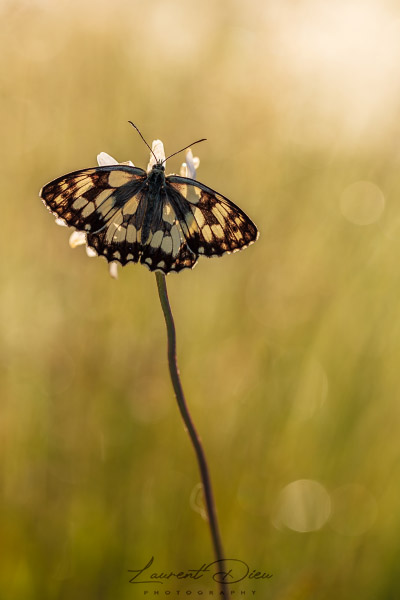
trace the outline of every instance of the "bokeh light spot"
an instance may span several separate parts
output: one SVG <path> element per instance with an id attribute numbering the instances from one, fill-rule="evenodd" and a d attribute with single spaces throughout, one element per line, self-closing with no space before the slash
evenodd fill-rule
<path id="1" fill-rule="evenodd" d="M 301 479 L 293 482 L 284 487 L 279 495 L 275 523 L 277 527 L 281 524 L 294 531 L 303 532 L 315 531 L 321 528 L 329 518 L 331 510 L 331 502 L 329 494 L 326 490 L 319 482 L 313 480 Z"/>
<path id="2" fill-rule="evenodd" d="M 385 199 L 383 193 L 377 185 L 367 181 L 358 181 L 345 188 L 340 199 L 340 208 L 343 215 L 350 222 L 357 225 L 369 225 L 379 220 L 383 212 L 385 204 Z"/>

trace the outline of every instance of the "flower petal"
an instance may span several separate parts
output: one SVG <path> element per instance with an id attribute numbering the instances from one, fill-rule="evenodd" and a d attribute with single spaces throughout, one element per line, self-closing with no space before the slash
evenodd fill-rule
<path id="1" fill-rule="evenodd" d="M 164 148 L 163 144 L 161 140 L 154 140 L 152 144 L 152 152 L 150 156 L 150 160 L 148 165 L 147 172 L 150 172 L 152 168 L 156 162 L 162 162 L 166 159 L 165 155 Z M 156 156 L 153 156 L 153 152 L 154 154 Z"/>
<path id="2" fill-rule="evenodd" d="M 69 244 L 71 248 L 75 248 L 78 246 L 86 244 L 86 235 L 84 232 L 80 231 L 74 231 L 70 236 L 69 240 Z"/>
<path id="3" fill-rule="evenodd" d="M 186 162 L 182 163 L 180 174 L 185 177 L 190 177 L 188 178 L 196 179 L 196 170 L 199 166 L 201 160 L 197 157 L 193 157 L 190 147 L 186 153 Z"/>
<path id="4" fill-rule="evenodd" d="M 99 166 L 103 166 L 116 165 L 120 164 L 113 157 L 108 154 L 104 152 L 102 152 L 97 155 L 97 161 Z"/>
<path id="5" fill-rule="evenodd" d="M 133 162 L 129 160 L 130 161 L 119 162 L 110 155 L 104 152 L 102 152 L 97 155 L 97 161 L 99 166 L 106 166 L 122 164 L 123 165 L 134 166 Z"/>
<path id="6" fill-rule="evenodd" d="M 92 248 L 88 246 L 86 246 L 86 253 L 88 257 L 95 257 L 97 256 L 97 252 Z"/>
<path id="7" fill-rule="evenodd" d="M 117 279 L 118 279 L 118 263 L 116 262 L 113 262 L 109 263 L 109 273 L 112 278 Z"/>

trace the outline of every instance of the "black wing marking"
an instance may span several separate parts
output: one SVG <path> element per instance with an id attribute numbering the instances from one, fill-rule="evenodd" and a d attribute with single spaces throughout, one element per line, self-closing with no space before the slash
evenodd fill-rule
<path id="1" fill-rule="evenodd" d="M 168 195 L 180 221 L 189 249 L 196 255 L 219 256 L 245 248 L 256 241 L 259 234 L 256 226 L 244 212 L 230 200 L 203 184 L 189 178 L 172 175 L 166 178 Z"/>
<path id="2" fill-rule="evenodd" d="M 146 188 L 135 197 L 139 209 L 133 212 L 128 203 L 117 214 L 102 231 L 87 235 L 88 245 L 106 257 L 108 261 L 117 261 L 124 265 L 128 262 L 139 262 L 147 267 L 151 271 L 161 271 L 166 274 L 172 271 L 178 272 L 185 268 L 192 268 L 197 261 L 197 257 L 187 246 L 186 239 L 176 214 L 164 191 L 160 190 L 159 202 L 155 208 L 150 228 L 149 238 L 143 244 L 141 237 L 144 214 L 148 201 Z"/>
<path id="3" fill-rule="evenodd" d="M 49 210 L 58 217 L 64 220 L 66 224 L 86 233 L 99 231 L 105 227 L 117 214 L 143 187 L 147 178 L 147 174 L 143 169 L 121 165 L 113 165 L 76 171 L 63 176 L 45 185 L 39 193 Z"/>

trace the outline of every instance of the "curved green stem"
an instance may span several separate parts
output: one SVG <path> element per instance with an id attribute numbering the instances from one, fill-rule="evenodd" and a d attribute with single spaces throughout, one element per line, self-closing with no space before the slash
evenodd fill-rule
<path id="1" fill-rule="evenodd" d="M 168 359 L 170 374 L 179 409 L 195 451 L 199 467 L 204 493 L 206 508 L 211 534 L 215 558 L 218 562 L 216 571 L 225 571 L 224 564 L 224 556 L 218 523 L 210 476 L 205 454 L 200 439 L 190 415 L 181 384 L 177 362 L 176 349 L 176 335 L 173 317 L 168 297 L 165 276 L 157 270 L 156 275 L 159 296 L 167 327 L 168 343 Z M 228 597 L 228 589 L 226 583 L 221 582 L 219 585 L 224 597 Z"/>

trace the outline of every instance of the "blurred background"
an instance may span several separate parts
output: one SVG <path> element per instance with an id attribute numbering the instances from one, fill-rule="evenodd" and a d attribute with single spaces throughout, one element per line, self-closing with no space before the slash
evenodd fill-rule
<path id="1" fill-rule="evenodd" d="M 239 204 L 260 227 L 260 240 L 244 252 L 214 260 L 201 259 L 195 270 L 167 278 L 178 334 L 179 361 L 184 389 L 209 459 L 226 555 L 273 575 L 271 580 L 238 584 L 231 589 L 278 600 L 399 598 L 398 567 L 400 518 L 399 374 L 400 354 L 400 7 L 391 0 L 219 1 L 29 1 L 0 0 L 1 181 L 1 330 L 0 339 L 1 433 L 0 596 L 5 599 L 133 599 L 144 597 L 144 588 L 130 585 L 128 569 L 140 569 L 154 555 L 156 571 L 191 569 L 213 560 L 209 531 L 202 515 L 197 464 L 177 409 L 167 371 L 166 334 L 153 273 L 132 264 L 120 270 L 118 281 L 109 276 L 106 262 L 68 246 L 69 230 L 57 226 L 37 195 L 42 184 L 72 170 L 93 166 L 100 150 L 146 168 L 148 150 L 126 121 L 134 120 L 148 140 L 162 138 L 168 155 L 201 136 L 209 140 L 193 149 L 201 161 L 197 178 Z M 208 594 L 211 585 L 197 587 L 181 583 L 163 587 L 174 599 L 178 591 Z M 167 171 L 178 173 L 184 154 L 170 159 Z"/>

